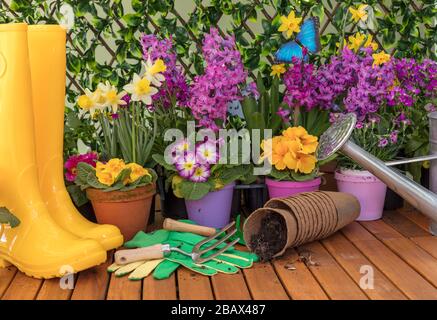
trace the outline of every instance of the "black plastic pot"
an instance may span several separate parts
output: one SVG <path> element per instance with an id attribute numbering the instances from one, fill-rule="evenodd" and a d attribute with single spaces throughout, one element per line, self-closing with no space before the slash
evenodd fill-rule
<path id="1" fill-rule="evenodd" d="M 262 184 L 257 184 L 241 185 L 242 190 L 243 194 L 244 208 L 249 216 L 255 210 L 264 206 L 268 199 L 268 193 L 265 183 L 260 183 Z"/>
<path id="2" fill-rule="evenodd" d="M 160 177 L 158 180 L 158 188 L 160 197 L 161 205 L 161 212 L 164 218 L 181 219 L 188 219 L 187 212 L 185 205 L 185 200 L 177 197 L 174 194 L 171 185 L 167 191 L 165 190 L 164 183 L 164 178 Z"/>
<path id="3" fill-rule="evenodd" d="M 430 173 L 429 171 L 431 170 L 422 167 L 421 178 L 421 185 L 428 189 L 429 189 L 430 184 L 429 177 Z"/>
<path id="4" fill-rule="evenodd" d="M 395 210 L 403 207 L 404 205 L 404 199 L 397 194 L 392 190 L 389 188 L 387 188 L 387 192 L 386 194 L 384 206 L 384 210 Z"/>

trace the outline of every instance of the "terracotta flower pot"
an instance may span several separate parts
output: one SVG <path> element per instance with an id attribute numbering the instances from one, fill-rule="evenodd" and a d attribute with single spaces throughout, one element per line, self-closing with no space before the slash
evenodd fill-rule
<path id="1" fill-rule="evenodd" d="M 132 239 L 135 234 L 139 231 L 144 231 L 147 225 L 149 218 L 152 200 L 156 190 L 155 184 L 145 186 L 128 191 L 118 191 L 104 192 L 101 190 L 90 188 L 86 190 L 87 196 L 90 200 L 93 206 L 98 224 L 111 224 L 117 226 L 123 235 L 125 241 Z"/>

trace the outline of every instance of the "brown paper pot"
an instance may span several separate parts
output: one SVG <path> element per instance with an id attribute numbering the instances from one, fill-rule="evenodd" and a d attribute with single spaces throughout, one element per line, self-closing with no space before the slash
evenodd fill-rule
<path id="1" fill-rule="evenodd" d="M 360 204 L 357 198 L 352 195 L 347 193 L 335 192 L 322 192 L 330 197 L 333 201 L 337 210 L 338 219 L 336 227 L 334 231 L 335 232 L 339 230 L 344 227 L 358 218 L 361 209 Z"/>
<path id="2" fill-rule="evenodd" d="M 287 248 L 303 244 L 312 241 L 324 238 L 332 234 L 355 220 L 358 216 L 360 212 L 360 208 L 359 201 L 353 196 L 349 194 L 336 192 L 311 192 L 286 198 L 278 198 L 272 199 L 266 203 L 265 207 L 257 210 L 247 219 L 243 227 L 244 238 L 249 249 L 253 250 L 250 246 L 252 236 L 258 234 L 262 227 L 262 219 L 267 215 L 273 213 L 279 214 L 286 220 L 287 238 L 285 247 L 273 255 L 276 257 L 282 255 Z"/>
<path id="3" fill-rule="evenodd" d="M 243 226 L 243 231 L 244 239 L 248 248 L 253 252 L 253 248 L 250 247 L 251 241 L 252 236 L 258 233 L 262 226 L 261 223 L 264 217 L 269 214 L 277 214 L 281 215 L 284 219 L 286 224 L 287 234 L 287 240 L 285 246 L 278 252 L 273 256 L 275 257 L 283 255 L 287 248 L 292 247 L 298 233 L 298 229 L 296 219 L 293 213 L 290 209 L 286 210 L 277 208 L 261 208 L 254 211 L 248 218 L 245 222 Z"/>

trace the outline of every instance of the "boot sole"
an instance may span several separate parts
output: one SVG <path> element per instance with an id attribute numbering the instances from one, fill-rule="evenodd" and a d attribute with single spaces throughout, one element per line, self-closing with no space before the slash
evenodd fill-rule
<path id="1" fill-rule="evenodd" d="M 14 265 L 18 270 L 22 272 L 28 276 L 39 279 L 48 279 L 65 276 L 65 274 L 61 274 L 60 266 L 45 266 L 40 268 L 36 268 L 28 267 L 24 266 L 10 257 L 4 256 L 6 255 L 0 253 L 0 267 L 7 267 L 10 265 Z M 74 272 L 75 273 L 94 267 L 106 262 L 107 258 L 106 254 L 96 253 L 97 254 L 89 255 L 84 258 L 77 260 L 64 263 L 61 267 L 66 266 L 71 267 Z"/>

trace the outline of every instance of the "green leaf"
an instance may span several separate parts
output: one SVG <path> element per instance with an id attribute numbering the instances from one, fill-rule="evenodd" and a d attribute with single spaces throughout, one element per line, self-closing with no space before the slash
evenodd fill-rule
<path id="1" fill-rule="evenodd" d="M 99 182 L 97 177 L 96 176 L 94 172 L 90 172 L 87 177 L 87 184 L 91 187 L 97 189 L 107 189 L 108 187 L 108 186 L 103 184 Z"/>
<path id="2" fill-rule="evenodd" d="M 20 220 L 10 212 L 7 208 L 3 207 L 0 207 L 0 224 L 5 224 L 9 225 L 13 228 L 18 226 L 20 224 Z"/>
<path id="3" fill-rule="evenodd" d="M 164 156 L 160 154 L 155 154 L 153 155 L 152 156 L 153 160 L 154 160 L 160 165 L 164 168 L 169 171 L 176 171 L 176 167 L 175 169 L 174 165 L 168 164 L 165 160 Z"/>
<path id="4" fill-rule="evenodd" d="M 130 13 L 125 15 L 121 18 L 127 23 L 128 26 L 133 27 L 137 27 L 141 22 L 142 18 L 140 14 L 134 13 Z"/>
<path id="5" fill-rule="evenodd" d="M 68 187 L 67 185 L 67 190 L 72 200 L 76 206 L 77 207 L 79 207 L 87 203 L 88 202 L 88 198 L 86 196 L 85 192 L 83 192 L 81 188 L 77 185 L 69 185 Z"/>
<path id="6" fill-rule="evenodd" d="M 205 182 L 200 182 L 198 183 L 185 180 L 184 181 L 180 183 L 180 191 L 184 199 L 189 200 L 198 200 L 202 198 L 211 191 L 211 185 Z"/>

